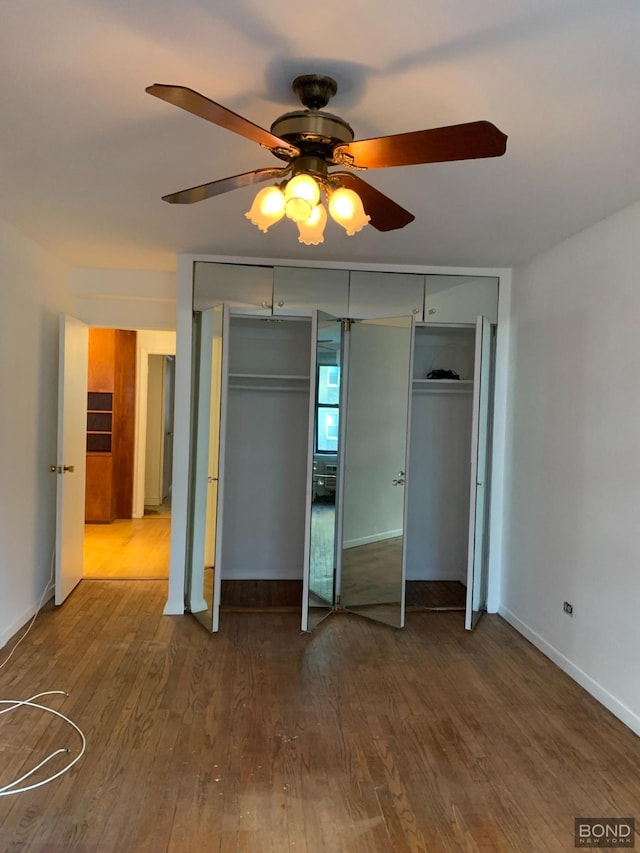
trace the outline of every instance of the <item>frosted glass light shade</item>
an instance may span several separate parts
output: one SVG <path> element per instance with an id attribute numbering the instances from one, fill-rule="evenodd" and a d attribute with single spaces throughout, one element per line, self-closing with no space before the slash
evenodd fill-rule
<path id="1" fill-rule="evenodd" d="M 317 245 L 324 242 L 323 232 L 327 221 L 327 212 L 323 205 L 319 203 L 314 208 L 309 218 L 303 222 L 298 222 L 299 237 L 298 241 L 306 245 Z"/>
<path id="2" fill-rule="evenodd" d="M 318 184 L 311 175 L 302 173 L 297 175 L 288 182 L 284 193 L 286 216 L 297 222 L 304 222 L 310 217 L 314 208 L 318 203 L 320 198 L 320 190 Z"/>
<path id="3" fill-rule="evenodd" d="M 329 201 L 329 212 L 334 220 L 346 229 L 347 235 L 352 236 L 363 228 L 370 221 L 370 217 L 365 213 L 360 197 L 353 190 L 345 188 L 339 188 L 333 192 Z"/>
<path id="4" fill-rule="evenodd" d="M 269 227 L 279 221 L 285 215 L 285 198 L 281 190 L 276 186 L 270 186 L 259 191 L 254 200 L 251 209 L 244 215 L 248 219 L 262 231 L 266 233 Z"/>

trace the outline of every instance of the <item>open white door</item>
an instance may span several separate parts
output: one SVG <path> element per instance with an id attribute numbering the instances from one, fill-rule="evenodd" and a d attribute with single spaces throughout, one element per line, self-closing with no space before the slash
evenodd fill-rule
<path id="1" fill-rule="evenodd" d="M 209 631 L 218 631 L 221 584 L 222 503 L 227 387 L 227 364 L 229 309 L 222 306 L 216 306 L 197 313 L 194 319 L 194 362 L 196 369 L 193 391 L 194 396 L 191 471 L 191 516 L 188 551 L 187 574 L 187 592 L 190 611 Z"/>
<path id="2" fill-rule="evenodd" d="M 486 536 L 488 526 L 489 460 L 489 432 L 491 403 L 492 357 L 491 324 L 484 316 L 477 319 L 474 371 L 472 434 L 471 438 L 470 503 L 465 629 L 471 630 L 476 624 L 481 614 L 486 608 L 487 568 L 488 558 Z"/>
<path id="3" fill-rule="evenodd" d="M 85 480 L 86 460 L 86 424 L 88 369 L 88 327 L 80 321 L 68 315 L 61 315 L 60 320 L 58 423 L 57 457 L 56 466 L 52 468 L 57 478 L 55 565 L 55 603 L 59 606 L 63 602 L 82 578 L 84 557 Z"/>

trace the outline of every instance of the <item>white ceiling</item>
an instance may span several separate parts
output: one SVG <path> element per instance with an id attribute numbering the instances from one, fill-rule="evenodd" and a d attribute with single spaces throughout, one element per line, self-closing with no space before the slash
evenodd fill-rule
<path id="1" fill-rule="evenodd" d="M 199 252 L 253 257 L 491 266 L 513 266 L 640 198 L 640 60 L 640 4 L 635 0 L 330 0 L 315 4 L 269 0 L 4 0 L 0 17 L 0 215 L 73 266 L 92 266 L 173 269 L 177 252 Z M 267 128 L 279 114 L 300 106 L 289 87 L 296 74 L 326 72 L 337 79 L 340 90 L 327 109 L 346 118 L 360 138 L 489 119 L 510 137 L 503 158 L 370 171 L 365 179 L 416 215 L 416 221 L 400 231 L 381 233 L 369 227 L 351 239 L 330 222 L 321 247 L 301 247 L 293 222 L 280 222 L 265 236 L 243 218 L 257 189 L 251 187 L 189 206 L 162 203 L 163 194 L 281 161 L 255 144 L 145 94 L 145 87 L 153 82 L 186 85 Z"/>

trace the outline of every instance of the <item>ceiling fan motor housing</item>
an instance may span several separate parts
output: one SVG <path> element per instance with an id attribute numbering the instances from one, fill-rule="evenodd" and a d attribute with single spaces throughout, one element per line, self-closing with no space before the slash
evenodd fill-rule
<path id="1" fill-rule="evenodd" d="M 303 154 L 312 154 L 330 160 L 334 146 L 354 140 L 354 132 L 348 123 L 338 116 L 318 110 L 300 110 L 287 113 L 277 118 L 271 126 L 271 133 L 298 147 Z"/>
<path id="2" fill-rule="evenodd" d="M 293 81 L 292 88 L 307 109 L 285 113 L 275 120 L 271 126 L 271 133 L 299 148 L 303 157 L 314 157 L 319 158 L 327 163 L 331 163 L 333 150 L 337 145 L 350 142 L 354 139 L 354 133 L 350 125 L 340 117 L 322 110 L 337 90 L 337 82 L 330 77 L 314 74 L 300 75 Z"/>

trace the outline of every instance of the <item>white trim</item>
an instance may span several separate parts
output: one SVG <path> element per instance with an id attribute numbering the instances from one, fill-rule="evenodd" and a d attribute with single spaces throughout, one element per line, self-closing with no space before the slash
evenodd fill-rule
<path id="1" fill-rule="evenodd" d="M 500 606 L 498 612 L 510 625 L 527 639 L 540 651 L 633 731 L 640 736 L 640 716 L 636 714 L 564 655 L 505 607 Z"/>
<path id="2" fill-rule="evenodd" d="M 497 612 L 502 602 L 502 589 L 504 533 L 505 477 L 506 477 L 508 396 L 511 283 L 511 270 L 505 270 L 499 282 L 498 320 L 494 372 L 494 396 L 491 453 L 490 517 L 489 528 L 489 555 L 487 601 L 487 612 L 492 613 Z"/>
<path id="3" fill-rule="evenodd" d="M 178 255 L 176 321 L 176 344 L 174 422 L 174 445 L 172 479 L 172 513 L 168 599 L 164 609 L 164 615 L 175 615 L 184 614 L 185 563 L 186 559 L 190 444 L 191 440 L 190 429 L 191 391 L 193 269 L 192 257 L 187 255 Z"/>
<path id="4" fill-rule="evenodd" d="M 338 259 L 332 261 L 304 260 L 299 259 L 287 260 L 277 258 L 253 258 L 217 255 L 195 254 L 178 255 L 178 259 L 187 257 L 192 262 L 202 262 L 236 264 L 246 266 L 295 267 L 371 271 L 424 274 L 500 277 L 511 272 L 510 268 L 459 267 L 407 264 L 369 263 L 352 262 Z"/>
<path id="5" fill-rule="evenodd" d="M 303 567 L 303 589 L 301 611 L 301 630 L 305 632 L 308 630 L 308 619 L 311 566 L 311 525 L 313 496 L 312 483 L 315 440 L 316 400 L 315 382 L 313 387 L 310 382 L 309 389 L 308 413 L 307 452 L 307 478 L 305 502 L 305 533 Z M 315 377 L 317 368 L 318 310 L 311 310 L 311 332 L 310 365 L 309 375 Z"/>
<path id="6" fill-rule="evenodd" d="M 403 536 L 403 528 L 395 530 L 391 530 L 352 540 L 345 541 L 342 546 L 344 550 L 365 545 Z"/>

